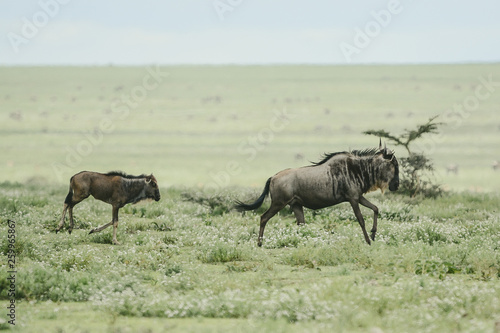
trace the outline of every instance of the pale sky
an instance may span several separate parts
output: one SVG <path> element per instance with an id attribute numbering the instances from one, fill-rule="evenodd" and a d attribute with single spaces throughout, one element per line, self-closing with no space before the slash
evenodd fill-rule
<path id="1" fill-rule="evenodd" d="M 117 1 L 91 0 L 0 0 L 0 65 L 101 65 L 186 64 L 357 64 L 384 63 L 445 63 L 500 62 L 500 0 L 355 0 L 351 1 L 321 0 L 125 0 Z"/>

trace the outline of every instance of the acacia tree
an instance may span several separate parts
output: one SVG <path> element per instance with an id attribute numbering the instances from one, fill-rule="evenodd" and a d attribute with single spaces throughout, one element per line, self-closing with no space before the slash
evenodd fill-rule
<path id="1" fill-rule="evenodd" d="M 410 145 L 416 140 L 427 134 L 438 134 L 437 128 L 444 123 L 434 121 L 439 116 L 434 116 L 428 120 L 425 124 L 420 125 L 414 130 L 409 130 L 405 129 L 403 133 L 397 136 L 390 133 L 384 130 L 368 130 L 363 132 L 364 134 L 377 136 L 385 139 L 396 146 L 401 146 L 405 148 L 408 153 L 408 157 L 400 158 L 401 169 L 400 182 L 400 187 L 399 191 L 412 197 L 418 195 L 422 195 L 426 197 L 436 197 L 443 193 L 439 184 L 436 184 L 433 180 L 434 167 L 432 161 L 422 152 L 414 152 L 410 149 Z"/>

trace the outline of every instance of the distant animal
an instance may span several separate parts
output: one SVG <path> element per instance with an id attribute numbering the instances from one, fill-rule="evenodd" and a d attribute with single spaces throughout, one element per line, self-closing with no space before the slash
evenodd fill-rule
<path id="1" fill-rule="evenodd" d="M 446 170 L 447 174 L 451 173 L 455 173 L 453 174 L 457 175 L 459 170 L 459 165 L 457 164 L 449 164 L 446 168 Z"/>
<path id="2" fill-rule="evenodd" d="M 301 153 L 296 153 L 295 156 L 295 160 L 302 160 L 304 159 L 304 155 Z"/>
<path id="3" fill-rule="evenodd" d="M 499 169 L 500 167 L 500 163 L 498 161 L 494 161 L 492 165 L 493 170 L 495 171 Z"/>
<path id="4" fill-rule="evenodd" d="M 69 191 L 65 199 L 61 221 L 56 229 L 56 233 L 60 231 L 64 225 L 66 212 L 68 209 L 69 213 L 70 224 L 68 230 L 71 235 L 74 226 L 73 215 L 73 207 L 77 204 L 91 195 L 96 199 L 103 201 L 112 205 L 112 221 L 100 227 L 91 230 L 90 234 L 101 231 L 109 226 L 113 225 L 113 244 L 119 244 L 117 240 L 116 235 L 118 224 L 118 210 L 127 204 L 131 203 L 135 203 L 148 198 L 160 201 L 160 194 L 156 178 L 152 175 L 144 175 L 136 176 L 128 175 L 122 172 L 115 171 L 104 174 L 96 172 L 83 171 L 71 177 Z"/>
<path id="5" fill-rule="evenodd" d="M 399 186 L 399 169 L 398 162 L 393 151 L 382 147 L 380 142 L 379 148 L 325 154 L 322 160 L 312 165 L 294 169 L 286 169 L 269 178 L 261 195 L 256 201 L 250 204 L 246 204 L 240 201 L 236 202 L 235 208 L 241 211 L 255 210 L 262 205 L 266 197 L 269 193 L 272 201 L 270 208 L 261 216 L 258 246 L 262 246 L 264 230 L 267 223 L 271 218 L 287 205 L 291 208 L 296 218 L 298 225 L 305 223 L 303 207 L 315 210 L 345 202 L 349 202 L 360 225 L 366 242 L 371 243 L 365 228 L 365 222 L 360 209 L 359 204 L 372 209 L 374 213 L 373 226 L 371 230 L 371 240 L 375 239 L 377 227 L 378 208 L 366 199 L 362 194 L 379 189 L 383 192 L 387 187 L 391 191 L 396 191 Z"/>

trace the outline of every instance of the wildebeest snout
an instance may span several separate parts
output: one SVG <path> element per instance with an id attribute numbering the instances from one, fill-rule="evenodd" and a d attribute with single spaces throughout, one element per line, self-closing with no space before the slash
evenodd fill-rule
<path id="1" fill-rule="evenodd" d="M 395 177 L 395 178 L 392 179 L 389 184 L 389 190 L 392 191 L 396 191 L 399 187 L 399 179 Z"/>

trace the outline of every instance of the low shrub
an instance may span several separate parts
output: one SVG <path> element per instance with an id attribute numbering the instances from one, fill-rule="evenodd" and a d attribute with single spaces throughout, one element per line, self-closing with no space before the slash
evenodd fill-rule
<path id="1" fill-rule="evenodd" d="M 224 263 L 228 262 L 245 260 L 245 256 L 243 250 L 236 245 L 219 242 L 216 242 L 215 244 L 203 247 L 198 253 L 198 259 L 203 263 Z"/>

